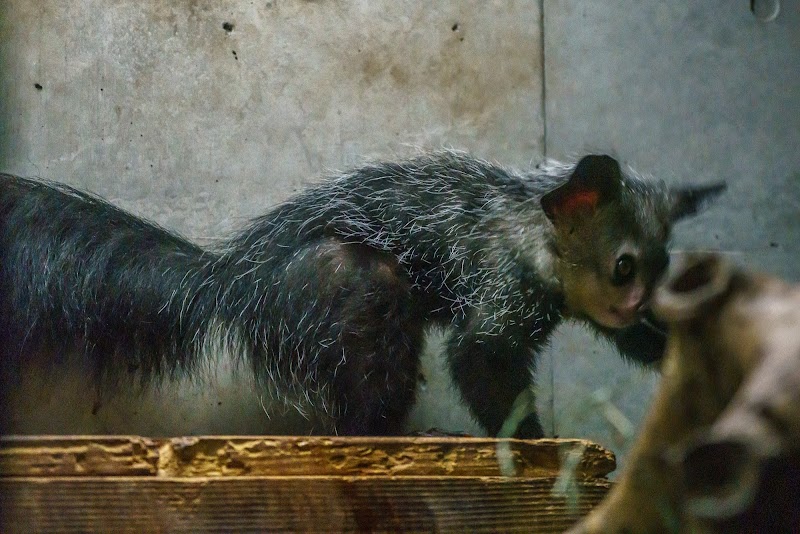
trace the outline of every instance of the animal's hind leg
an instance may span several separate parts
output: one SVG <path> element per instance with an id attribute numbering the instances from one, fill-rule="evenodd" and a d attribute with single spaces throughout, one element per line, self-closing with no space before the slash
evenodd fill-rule
<path id="1" fill-rule="evenodd" d="M 314 348 L 304 343 L 308 351 L 313 351 L 312 364 L 309 374 L 318 385 L 323 385 L 332 404 L 337 433 L 347 435 L 382 435 L 399 433 L 414 400 L 423 330 L 422 313 L 415 309 L 413 296 L 408 282 L 394 257 L 362 245 L 344 244 L 329 238 L 313 246 L 298 264 L 298 275 L 307 281 L 304 286 L 309 297 L 313 297 L 317 320 Z M 308 281 L 312 276 L 314 280 L 309 287 Z"/>

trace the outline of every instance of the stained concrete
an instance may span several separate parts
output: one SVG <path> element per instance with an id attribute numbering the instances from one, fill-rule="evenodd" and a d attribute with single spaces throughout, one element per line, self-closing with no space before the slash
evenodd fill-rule
<path id="1" fill-rule="evenodd" d="M 797 263 L 800 226 L 800 123 L 798 2 L 785 0 L 777 20 L 765 24 L 751 15 L 747 2 L 671 2 L 573 1 L 545 2 L 542 14 L 539 1 L 264 1 L 255 2 L 83 0 L 73 2 L 6 0 L 0 22 L 0 170 L 68 182 L 101 194 L 124 207 L 207 244 L 284 199 L 320 175 L 372 158 L 404 156 L 419 147 L 453 146 L 511 165 L 525 165 L 545 154 L 557 158 L 607 150 L 640 169 L 673 182 L 726 179 L 731 189 L 718 205 L 676 231 L 676 247 L 719 250 L 744 263 L 794 279 L 800 277 Z M 539 364 L 539 405 L 547 431 L 563 436 L 589 436 L 623 453 L 630 442 L 606 421 L 593 397 L 604 396 L 636 425 L 646 407 L 657 376 L 631 367 L 583 331 L 565 326 Z M 466 414 L 455 407 L 440 359 L 432 358 L 411 426 L 476 429 Z M 211 411 L 219 400 L 202 390 L 174 397 L 185 401 L 172 422 L 159 421 L 159 434 L 186 420 L 196 402 Z M 223 416 L 237 432 L 264 424 L 257 410 L 229 410 L 226 395 Z M 202 420 L 191 431 L 218 431 Z M 252 407 L 252 395 L 232 401 Z"/>
<path id="2" fill-rule="evenodd" d="M 418 147 L 455 146 L 511 164 L 527 164 L 542 154 L 540 14 L 536 0 L 485 2 L 479 0 L 426 3 L 410 1 L 325 1 L 281 0 L 252 2 L 186 1 L 82 0 L 73 2 L 6 0 L 0 31 L 2 66 L 0 121 L 1 167 L 6 171 L 64 181 L 99 193 L 144 216 L 198 239 L 218 238 L 246 218 L 259 214 L 322 174 L 355 165 L 365 159 L 406 155 Z"/>

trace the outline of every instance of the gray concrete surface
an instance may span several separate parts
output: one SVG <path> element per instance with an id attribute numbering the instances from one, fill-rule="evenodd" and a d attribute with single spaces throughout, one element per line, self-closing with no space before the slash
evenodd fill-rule
<path id="1" fill-rule="evenodd" d="M 325 1 L 279 0 L 254 2 L 83 0 L 73 2 L 5 0 L 0 22 L 0 170 L 64 181 L 99 193 L 124 207 L 205 243 L 221 237 L 250 217 L 263 212 L 320 175 L 370 158 L 403 156 L 418 147 L 456 146 L 507 164 L 524 165 L 545 155 L 558 158 L 593 150 L 610 151 L 643 171 L 674 182 L 727 179 L 731 189 L 720 204 L 676 232 L 676 247 L 720 250 L 742 263 L 797 280 L 800 221 L 800 37 L 797 0 L 785 0 L 775 22 L 757 21 L 746 2 L 573 1 L 524 1 Z M 539 403 L 546 430 L 561 436 L 590 436 L 624 455 L 630 440 L 609 425 L 593 399 L 599 391 L 637 426 L 657 379 L 652 373 L 632 368 L 582 330 L 565 326 L 539 365 Z M 439 359 L 426 360 L 427 376 L 411 426 L 477 429 L 454 401 Z M 224 397 L 224 419 L 250 419 L 222 430 L 247 431 L 264 423 L 260 411 L 228 409 L 237 403 L 252 407 L 254 397 L 230 395 L 248 388 L 225 387 L 226 394 L 177 392 L 174 422 L 161 422 L 157 433 L 177 432 L 196 402 L 214 418 L 218 399 Z M 206 418 L 190 428 L 194 432 L 215 431 Z"/>
<path id="2" fill-rule="evenodd" d="M 0 117 L 1 162 L 3 170 L 64 181 L 93 190 L 138 213 L 195 238 L 214 238 L 280 201 L 321 174 L 372 158 L 406 154 L 418 147 L 452 145 L 509 163 L 526 164 L 542 155 L 540 12 L 536 0 L 485 2 L 478 0 L 425 3 L 410 1 L 321 1 L 285 0 L 245 2 L 203 0 L 172 2 L 121 0 L 39 1 L 5 0 L 0 31 L 2 66 Z"/>

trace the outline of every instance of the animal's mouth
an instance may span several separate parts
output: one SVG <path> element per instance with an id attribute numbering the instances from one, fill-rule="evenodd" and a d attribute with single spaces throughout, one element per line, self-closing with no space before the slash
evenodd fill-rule
<path id="1" fill-rule="evenodd" d="M 618 308 L 612 305 L 608 310 L 610 316 L 611 316 L 618 327 L 628 326 L 638 321 L 640 317 L 640 311 L 638 307 L 634 308 Z"/>

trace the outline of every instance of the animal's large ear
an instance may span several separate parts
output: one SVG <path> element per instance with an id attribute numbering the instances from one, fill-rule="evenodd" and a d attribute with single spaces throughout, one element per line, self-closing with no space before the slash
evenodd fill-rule
<path id="1" fill-rule="evenodd" d="M 670 194 L 672 201 L 670 213 L 670 218 L 674 222 L 683 218 L 694 215 L 703 209 L 718 196 L 728 188 L 725 182 L 718 182 L 718 183 L 702 186 L 687 186 L 671 190 Z"/>
<path id="2" fill-rule="evenodd" d="M 552 221 L 563 216 L 571 216 L 580 211 L 592 211 L 602 204 L 618 197 L 622 178 L 621 170 L 617 161 L 608 155 L 589 155 L 582 158 L 578 163 L 569 179 L 566 183 L 547 193 L 541 199 L 541 205 L 548 218 Z"/>

